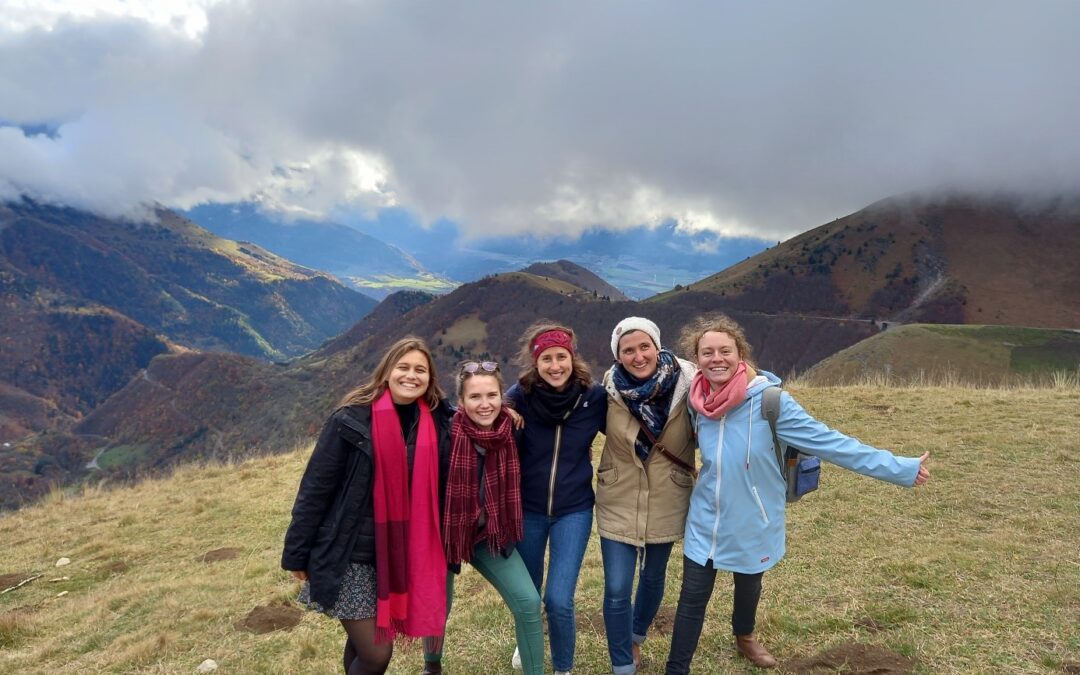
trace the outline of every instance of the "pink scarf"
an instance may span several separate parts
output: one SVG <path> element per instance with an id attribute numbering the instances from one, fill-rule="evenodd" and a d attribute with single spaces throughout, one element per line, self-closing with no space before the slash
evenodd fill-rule
<path id="1" fill-rule="evenodd" d="M 435 424 L 425 400 L 417 402 L 420 412 L 411 483 L 409 479 L 406 444 L 390 392 L 386 391 L 372 404 L 372 435 L 375 466 L 374 489 L 376 576 L 377 593 L 376 612 L 376 643 L 386 643 L 398 636 L 442 638 L 446 616 L 446 581 L 447 567 L 441 541 L 439 510 L 439 450 Z"/>
<path id="2" fill-rule="evenodd" d="M 711 391 L 711 385 L 700 370 L 694 375 L 690 390 L 690 401 L 693 408 L 710 419 L 716 420 L 740 404 L 746 399 L 747 386 L 746 363 L 741 361 L 733 375 L 719 391 Z"/>

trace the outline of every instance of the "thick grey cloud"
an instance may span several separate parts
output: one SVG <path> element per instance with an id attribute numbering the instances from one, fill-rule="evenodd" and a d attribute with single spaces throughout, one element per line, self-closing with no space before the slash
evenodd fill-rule
<path id="1" fill-rule="evenodd" d="M 1079 81 L 1072 73 L 1080 59 L 1080 4 L 1073 2 L 932 2 L 448 3 L 263 0 L 210 4 L 198 38 L 136 18 L 73 18 L 44 29 L 0 30 L 0 121 L 58 126 L 54 135 L 27 136 L 16 127 L 0 128 L 0 194 L 25 193 L 118 213 L 150 200 L 187 207 L 200 201 L 251 198 L 306 214 L 398 204 L 430 219 L 448 216 L 472 232 L 523 231 L 573 232 L 590 225 L 629 226 L 675 218 L 686 228 L 779 238 L 838 217 L 881 197 L 912 190 L 944 188 L 1062 191 L 1080 188 Z"/>

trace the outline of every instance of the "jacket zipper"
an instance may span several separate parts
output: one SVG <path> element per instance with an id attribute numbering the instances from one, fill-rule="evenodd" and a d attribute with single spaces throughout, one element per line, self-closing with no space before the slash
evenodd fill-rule
<path id="1" fill-rule="evenodd" d="M 713 560 L 715 556 L 717 541 L 717 537 L 720 521 L 719 507 L 720 503 L 720 488 L 722 473 L 722 461 L 723 439 L 726 421 L 726 417 L 722 417 L 719 425 L 718 432 L 717 449 L 715 462 L 716 468 L 716 475 L 714 491 L 714 503 L 716 510 L 710 551 L 708 559 Z"/>
<path id="2" fill-rule="evenodd" d="M 555 427 L 555 438 L 552 463 L 549 481 L 549 492 L 547 513 L 548 517 L 552 517 L 553 511 L 553 503 L 558 461 L 561 444 L 561 433 L 563 425 L 560 424 Z"/>

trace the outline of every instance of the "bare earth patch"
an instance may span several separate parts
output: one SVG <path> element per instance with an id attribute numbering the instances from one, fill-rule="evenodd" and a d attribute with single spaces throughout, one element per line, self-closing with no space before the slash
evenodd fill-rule
<path id="1" fill-rule="evenodd" d="M 104 570 L 110 573 L 120 574 L 126 571 L 130 568 L 123 560 L 117 560 L 111 562 L 103 567 Z"/>
<path id="2" fill-rule="evenodd" d="M 825 651 L 813 656 L 792 661 L 783 665 L 784 672 L 803 674 L 842 672 L 846 674 L 905 675 L 912 672 L 916 664 L 915 660 L 876 646 L 853 643 L 848 643 Z"/>
<path id="3" fill-rule="evenodd" d="M 649 631 L 658 635 L 670 635 L 673 627 L 677 607 L 669 605 L 661 605 L 658 610 Z"/>
<path id="4" fill-rule="evenodd" d="M 34 575 L 27 573 L 9 573 L 7 574 L 0 575 L 0 590 L 15 586 L 29 577 Z"/>
<path id="5" fill-rule="evenodd" d="M 284 605 L 271 605 L 267 606 L 258 606 L 252 609 L 244 619 L 236 624 L 237 630 L 243 630 L 259 634 L 280 630 L 290 630 L 300 622 L 303 613 L 300 609 Z"/>
<path id="6" fill-rule="evenodd" d="M 233 559 L 237 557 L 239 549 L 226 547 L 207 551 L 201 558 L 202 562 L 209 563 Z"/>
<path id="7" fill-rule="evenodd" d="M 576 626 L 578 631 L 590 631 L 594 632 L 598 635 L 605 635 L 606 633 L 602 612 L 585 613 L 581 611 L 576 611 Z"/>

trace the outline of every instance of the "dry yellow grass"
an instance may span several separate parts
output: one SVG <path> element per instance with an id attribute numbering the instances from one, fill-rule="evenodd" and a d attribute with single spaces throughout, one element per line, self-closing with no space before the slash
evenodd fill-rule
<path id="1" fill-rule="evenodd" d="M 909 455 L 932 451 L 932 483 L 911 493 L 827 466 L 821 490 L 789 510 L 788 557 L 766 575 L 758 631 L 783 664 L 849 643 L 874 645 L 915 659 L 921 673 L 1051 673 L 1080 662 L 1080 491 L 1077 481 L 1080 395 L 1076 389 L 1008 390 L 949 388 L 799 387 L 793 393 L 818 417 L 867 441 Z M 292 601 L 298 585 L 278 567 L 282 534 L 308 447 L 293 453 L 234 465 L 180 469 L 171 478 L 115 489 L 93 488 L 0 517 L 1 574 L 45 575 L 0 597 L 0 672 L 190 673 L 206 658 L 214 658 L 227 673 L 340 672 L 341 631 L 335 621 L 307 612 L 296 629 L 257 635 L 235 628 L 253 607 Z M 457 673 L 508 672 L 514 634 L 509 615 L 489 585 L 468 568 L 459 579 L 447 640 L 446 671 Z M 601 616 L 602 572 L 595 535 L 586 557 L 579 593 L 578 673 L 609 673 Z M 745 673 L 745 663 L 732 656 L 729 633 L 730 579 L 720 574 L 695 664 L 695 673 Z M 645 643 L 645 673 L 662 672 L 669 637 L 661 633 Z M 665 608 L 673 608 L 677 598 L 682 557 L 677 547 L 671 558 Z M 391 673 L 418 672 L 421 655 L 410 646 L 395 658 Z M 239 549 L 236 558 L 205 564 L 202 554 L 225 546 Z M 73 560 L 69 567 L 53 567 L 60 556 Z"/>

